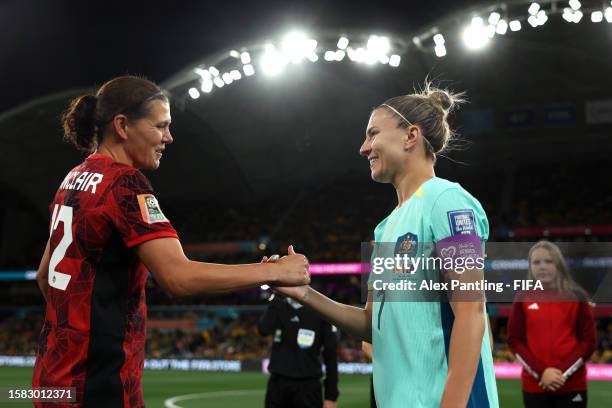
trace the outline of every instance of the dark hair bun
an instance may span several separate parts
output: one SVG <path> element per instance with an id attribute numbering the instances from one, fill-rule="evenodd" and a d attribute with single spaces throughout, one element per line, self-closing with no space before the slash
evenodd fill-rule
<path id="1" fill-rule="evenodd" d="M 95 118 L 97 101 L 97 97 L 93 95 L 83 95 L 72 100 L 68 108 L 64 113 L 62 119 L 64 134 L 64 139 L 70 142 L 78 148 L 85 150 L 92 150 L 95 144 L 96 133 Z"/>
<path id="2" fill-rule="evenodd" d="M 428 96 L 432 101 L 435 104 L 441 107 L 445 111 L 450 111 L 454 105 L 454 101 L 452 96 L 446 91 L 437 89 L 432 89 Z"/>

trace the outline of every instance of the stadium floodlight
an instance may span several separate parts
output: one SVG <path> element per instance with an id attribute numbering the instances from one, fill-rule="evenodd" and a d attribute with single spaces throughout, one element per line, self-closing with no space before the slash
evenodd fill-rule
<path id="1" fill-rule="evenodd" d="M 583 16 L 583 12 L 579 10 L 578 10 L 573 13 L 573 22 L 575 23 L 579 23 Z"/>
<path id="2" fill-rule="evenodd" d="M 439 44 L 435 46 L 434 50 L 437 57 L 442 57 L 446 56 L 447 52 L 446 48 L 444 44 Z"/>
<path id="3" fill-rule="evenodd" d="M 324 57 L 325 61 L 329 61 L 328 62 L 336 60 L 335 59 L 335 52 L 330 50 L 329 50 L 324 53 Z"/>
<path id="4" fill-rule="evenodd" d="M 240 53 L 236 50 L 231 50 L 229 53 L 230 57 L 232 57 L 238 59 L 240 57 Z"/>
<path id="5" fill-rule="evenodd" d="M 253 65 L 249 64 L 243 66 L 243 71 L 245 75 L 246 76 L 250 76 L 254 75 L 255 71 Z"/>
<path id="6" fill-rule="evenodd" d="M 544 25 L 548 19 L 548 18 L 545 11 L 544 10 L 540 10 L 536 15 L 538 23 L 539 26 Z"/>
<path id="7" fill-rule="evenodd" d="M 269 76 L 273 76 L 278 74 L 284 69 L 288 62 L 284 55 L 280 53 L 272 46 L 270 47 L 266 46 L 266 50 L 261 58 L 260 63 L 262 70 L 265 74 Z"/>
<path id="8" fill-rule="evenodd" d="M 365 63 L 371 65 L 377 62 L 377 61 L 383 63 L 388 62 L 388 54 L 391 49 L 391 45 L 388 37 L 383 36 L 371 35 L 368 40 L 366 46 L 366 50 Z"/>
<path id="9" fill-rule="evenodd" d="M 208 68 L 208 70 L 213 76 L 218 77 L 220 73 L 218 69 L 216 67 L 212 66 Z"/>
<path id="10" fill-rule="evenodd" d="M 397 67 L 400 65 L 401 59 L 400 55 L 394 54 L 395 55 L 391 55 L 389 59 L 389 65 L 392 67 Z"/>
<path id="11" fill-rule="evenodd" d="M 517 31 L 521 30 L 521 22 L 518 20 L 514 20 L 509 23 L 510 30 L 514 32 Z"/>
<path id="12" fill-rule="evenodd" d="M 583 12 L 579 10 L 575 11 L 569 8 L 564 8 L 563 15 L 562 14 L 563 19 L 569 22 L 578 23 L 579 23 L 583 16 Z"/>
<path id="13" fill-rule="evenodd" d="M 486 28 L 487 37 L 490 39 L 492 39 L 495 35 L 496 31 L 496 27 L 492 25 L 487 25 Z"/>
<path id="14" fill-rule="evenodd" d="M 313 52 L 314 53 L 311 53 L 308 57 L 309 60 L 314 63 L 315 62 L 317 62 L 319 58 L 317 54 Z"/>
<path id="15" fill-rule="evenodd" d="M 569 6 L 575 11 L 579 10 L 581 8 L 581 4 L 579 0 L 570 0 L 569 2 Z"/>
<path id="16" fill-rule="evenodd" d="M 342 50 L 337 50 L 334 54 L 336 62 L 337 61 L 342 61 L 344 58 L 346 54 L 346 52 Z"/>
<path id="17" fill-rule="evenodd" d="M 591 15 L 591 21 L 595 23 L 598 23 L 603 21 L 603 12 L 601 11 L 593 11 Z"/>
<path id="18" fill-rule="evenodd" d="M 340 37 L 337 44 L 338 49 L 345 50 L 347 47 L 349 43 L 349 42 L 348 38 L 344 37 Z"/>
<path id="19" fill-rule="evenodd" d="M 291 57 L 301 57 L 304 52 L 303 48 L 307 40 L 306 34 L 299 32 L 291 32 L 284 37 L 282 41 L 281 46 L 286 55 L 291 59 Z"/>
<path id="20" fill-rule="evenodd" d="M 227 73 L 223 73 L 221 77 L 224 83 L 228 85 L 232 83 L 233 81 L 233 79 L 230 73 L 226 72 Z"/>
<path id="21" fill-rule="evenodd" d="M 388 37 L 381 36 L 371 35 L 368 40 L 366 46 L 369 52 L 375 54 L 376 56 L 381 55 L 386 55 L 390 51 L 391 47 Z"/>
<path id="22" fill-rule="evenodd" d="M 225 83 L 222 79 L 217 76 L 218 77 L 215 77 L 213 81 L 215 85 L 219 88 L 222 88 L 225 84 Z"/>
<path id="23" fill-rule="evenodd" d="M 492 12 L 489 17 L 488 20 L 489 24 L 493 25 L 494 27 L 500 21 L 501 17 L 501 15 L 500 14 L 496 12 Z"/>
<path id="24" fill-rule="evenodd" d="M 497 24 L 496 29 L 496 33 L 502 35 L 504 35 L 507 31 L 508 27 L 508 23 L 504 20 L 502 18 Z"/>
<path id="25" fill-rule="evenodd" d="M 210 78 L 210 73 L 208 70 L 200 68 L 201 67 L 197 67 L 194 69 L 194 73 L 195 73 L 201 77 L 203 79 Z"/>
<path id="26" fill-rule="evenodd" d="M 538 22 L 538 18 L 535 16 L 533 15 L 528 18 L 528 22 L 533 28 L 537 27 L 539 23 Z"/>
<path id="27" fill-rule="evenodd" d="M 201 87 L 201 91 L 205 93 L 209 93 L 212 91 L 213 87 L 213 83 L 211 79 L 205 79 L 207 80 L 202 80 Z"/>
<path id="28" fill-rule="evenodd" d="M 464 29 L 463 34 L 463 40 L 467 48 L 473 50 L 477 50 L 485 47 L 488 43 L 490 39 L 488 36 L 487 28 L 484 25 L 482 18 L 478 17 L 474 17 L 470 25 Z"/>
<path id="29" fill-rule="evenodd" d="M 243 52 L 240 54 L 240 58 L 243 65 L 250 64 L 251 62 L 251 57 L 249 52 Z"/>
<path id="30" fill-rule="evenodd" d="M 351 61 L 355 61 L 356 63 L 356 49 L 355 51 L 352 47 L 348 47 L 347 50 L 347 55 Z"/>
<path id="31" fill-rule="evenodd" d="M 377 56 L 370 52 L 369 53 L 366 49 L 364 60 L 364 62 L 368 65 L 373 65 L 378 61 L 379 61 L 382 56 L 377 58 Z"/>
<path id="32" fill-rule="evenodd" d="M 354 61 L 360 63 L 361 63 L 365 62 L 367 54 L 367 51 L 363 48 L 360 47 L 355 50 L 355 56 Z"/>
<path id="33" fill-rule="evenodd" d="M 209 93 L 212 89 L 213 85 L 210 72 L 208 70 L 198 67 L 194 69 L 194 72 L 201 77 L 201 90 L 206 93 Z M 197 98 L 192 98 L 195 99 Z"/>
<path id="34" fill-rule="evenodd" d="M 605 9 L 604 15 L 608 23 L 612 23 L 612 7 L 609 7 Z"/>
<path id="35" fill-rule="evenodd" d="M 539 4 L 534 2 L 534 3 L 531 4 L 528 10 L 529 14 L 532 15 L 536 15 L 540 9 L 540 5 Z"/>
<path id="36" fill-rule="evenodd" d="M 283 52 L 286 55 L 290 62 L 295 64 L 301 62 L 316 49 L 317 43 L 316 41 L 308 38 L 304 33 L 298 32 L 291 32 L 285 36 L 281 44 Z"/>
<path id="37" fill-rule="evenodd" d="M 242 76 L 238 70 L 233 70 L 231 71 L 230 72 L 231 78 L 235 81 L 240 80 Z"/>
<path id="38" fill-rule="evenodd" d="M 316 53 L 316 50 L 318 43 L 317 41 L 313 39 L 309 39 L 307 43 L 307 56 L 311 55 Z"/>
<path id="39" fill-rule="evenodd" d="M 443 35 L 439 33 L 433 36 L 433 40 L 436 45 L 443 45 L 445 44 L 445 40 Z"/>
<path id="40" fill-rule="evenodd" d="M 200 97 L 200 93 L 197 89 L 192 87 L 192 88 L 189 89 L 188 92 L 191 98 L 195 100 L 196 99 Z"/>

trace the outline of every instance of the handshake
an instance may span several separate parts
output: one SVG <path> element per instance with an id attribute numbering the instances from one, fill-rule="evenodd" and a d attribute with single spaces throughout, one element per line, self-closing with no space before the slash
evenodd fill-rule
<path id="1" fill-rule="evenodd" d="M 266 264 L 273 263 L 279 266 L 277 278 L 269 283 L 275 291 L 294 298 L 298 298 L 302 296 L 310 282 L 310 276 L 308 271 L 309 267 L 309 261 L 304 255 L 296 253 L 292 245 L 290 245 L 286 256 L 273 255 L 269 257 L 264 256 L 261 262 Z"/>

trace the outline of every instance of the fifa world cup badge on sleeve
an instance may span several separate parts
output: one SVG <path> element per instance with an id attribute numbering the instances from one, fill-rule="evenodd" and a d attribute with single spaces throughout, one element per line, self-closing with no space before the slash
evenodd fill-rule
<path id="1" fill-rule="evenodd" d="M 142 194 L 137 196 L 140 209 L 142 217 L 144 221 L 150 224 L 160 222 L 168 222 L 168 221 L 164 214 L 163 214 L 155 196 L 151 194 Z"/>
<path id="2" fill-rule="evenodd" d="M 469 209 L 462 210 L 454 211 L 447 212 L 451 231 L 451 235 L 470 234 L 476 234 L 475 225 L 475 218 L 473 210 Z"/>

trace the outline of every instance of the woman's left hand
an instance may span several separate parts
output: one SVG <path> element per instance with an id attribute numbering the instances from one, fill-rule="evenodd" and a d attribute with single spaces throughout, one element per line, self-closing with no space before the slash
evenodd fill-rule
<path id="1" fill-rule="evenodd" d="M 544 371 L 541 377 L 539 384 L 544 390 L 549 391 L 556 391 L 564 385 L 565 379 L 562 373 L 559 369 L 552 367 L 547 367 Z"/>

